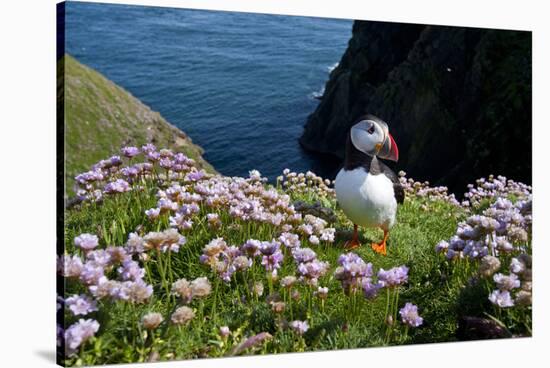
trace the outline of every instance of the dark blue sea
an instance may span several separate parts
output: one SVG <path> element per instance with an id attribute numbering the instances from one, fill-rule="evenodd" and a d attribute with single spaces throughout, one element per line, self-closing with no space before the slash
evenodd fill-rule
<path id="1" fill-rule="evenodd" d="M 336 66 L 345 50 L 351 34 L 352 21 L 344 20 L 231 12 L 205 11 L 183 9 L 69 2 L 66 6 L 66 51 L 83 63 L 97 70 L 124 88 L 189 135 L 193 141 L 205 149 L 205 158 L 220 172 L 226 175 L 246 176 L 251 169 L 258 169 L 264 175 L 272 179 L 286 168 L 302 171 L 310 169 L 321 174 L 328 174 L 329 169 L 324 160 L 304 152 L 298 142 L 308 115 L 315 110 L 318 100 L 314 97 L 320 94 L 332 68 Z"/>

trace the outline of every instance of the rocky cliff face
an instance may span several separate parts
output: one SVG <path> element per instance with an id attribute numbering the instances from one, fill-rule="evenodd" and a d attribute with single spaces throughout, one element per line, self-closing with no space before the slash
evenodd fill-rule
<path id="1" fill-rule="evenodd" d="M 353 27 L 353 35 L 339 65 L 331 74 L 323 96 L 316 110 L 309 117 L 299 143 L 308 150 L 343 157 L 347 131 L 361 114 L 371 113 L 387 121 L 400 149 L 400 162 L 393 168 L 405 170 L 411 177 L 447 185 L 454 191 L 463 192 L 467 183 L 478 177 L 496 173 L 531 183 L 531 32 L 356 21 Z"/>

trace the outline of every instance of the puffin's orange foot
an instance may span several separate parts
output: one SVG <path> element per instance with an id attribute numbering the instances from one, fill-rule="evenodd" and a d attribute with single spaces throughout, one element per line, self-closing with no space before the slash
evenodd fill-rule
<path id="1" fill-rule="evenodd" d="M 359 241 L 355 239 L 354 239 L 347 241 L 344 245 L 344 249 L 349 250 L 355 249 L 360 247 L 361 245 Z"/>
<path id="2" fill-rule="evenodd" d="M 346 242 L 344 246 L 344 249 L 349 250 L 355 249 L 361 246 L 360 242 L 358 240 L 358 225 L 354 224 L 354 229 L 353 233 L 352 238 L 351 240 Z"/>
<path id="3" fill-rule="evenodd" d="M 372 243 L 371 248 L 377 253 L 386 256 L 386 243 L 389 233 L 388 231 L 384 229 L 384 235 L 383 239 L 380 244 L 374 243 Z"/>
<path id="4" fill-rule="evenodd" d="M 384 241 L 379 244 L 375 243 L 372 243 L 371 246 L 374 251 L 379 254 L 386 256 L 386 241 Z"/>

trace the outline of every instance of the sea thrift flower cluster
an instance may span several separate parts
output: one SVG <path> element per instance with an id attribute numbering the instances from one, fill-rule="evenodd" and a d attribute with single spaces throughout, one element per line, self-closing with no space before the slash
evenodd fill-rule
<path id="1" fill-rule="evenodd" d="M 258 282 L 253 283 L 251 284 L 251 288 L 254 294 L 258 296 L 262 296 L 264 292 L 264 287 L 263 283 L 258 281 Z"/>
<path id="2" fill-rule="evenodd" d="M 328 262 L 324 262 L 317 259 L 317 255 L 312 249 L 300 247 L 300 242 L 297 235 L 290 233 L 283 233 L 279 238 L 281 241 L 274 239 L 270 241 L 262 241 L 254 239 L 247 240 L 244 244 L 239 247 L 229 247 L 225 241 L 221 238 L 214 239 L 204 247 L 203 252 L 200 258 L 201 262 L 210 266 L 213 271 L 221 277 L 224 281 L 229 282 L 233 273 L 239 270 L 245 270 L 251 267 L 257 257 L 260 263 L 268 273 L 276 277 L 284 259 L 284 255 L 281 249 L 283 244 L 290 249 L 298 270 L 299 280 L 309 285 L 316 285 L 319 278 L 325 275 L 329 266 Z"/>
<path id="3" fill-rule="evenodd" d="M 310 262 L 316 259 L 317 255 L 315 251 L 314 251 L 310 248 L 303 248 L 299 247 L 301 248 L 297 248 L 292 251 L 292 255 L 294 259 L 297 264 L 303 263 Z"/>
<path id="4" fill-rule="evenodd" d="M 334 243 L 335 229 L 333 228 L 326 228 L 327 221 L 312 215 L 308 214 L 303 217 L 303 223 L 297 227 L 296 231 L 309 241 L 313 245 L 318 245 L 321 240 L 325 241 L 329 243 Z"/>
<path id="5" fill-rule="evenodd" d="M 64 335 L 65 343 L 66 355 L 70 355 L 76 352 L 79 346 L 92 337 L 98 332 L 100 326 L 98 322 L 92 319 L 80 319 L 79 321 L 72 325 L 66 330 Z"/>
<path id="6" fill-rule="evenodd" d="M 300 173 L 292 172 L 288 169 L 285 169 L 282 175 L 277 178 L 277 183 L 283 187 L 287 191 L 302 195 L 310 193 L 313 193 L 320 197 L 334 197 L 334 189 L 330 188 L 331 182 L 327 179 L 323 179 L 312 172 Z"/>
<path id="7" fill-rule="evenodd" d="M 189 182 L 195 182 L 206 176 L 204 172 L 196 168 L 196 162 L 181 153 L 174 153 L 170 150 L 164 149 L 158 151 L 154 145 L 149 143 L 140 148 L 131 146 L 121 148 L 121 152 L 125 159 L 118 156 L 114 156 L 106 160 L 102 160 L 92 166 L 91 170 L 78 175 L 74 178 L 78 186 L 75 190 L 79 202 L 89 201 L 98 202 L 103 199 L 103 194 L 115 195 L 123 193 L 139 188 L 140 179 L 157 179 L 166 181 L 171 180 L 183 180 Z M 146 161 L 131 165 L 130 161 L 135 161 L 141 155 Z M 129 166 L 122 166 L 126 160 Z M 159 174 L 162 170 L 166 174 Z"/>
<path id="8" fill-rule="evenodd" d="M 78 236 L 74 239 L 74 243 L 76 247 L 80 248 L 85 251 L 89 251 L 97 247 L 98 245 L 98 238 L 96 235 L 84 233 Z"/>
<path id="9" fill-rule="evenodd" d="M 80 185 L 84 186 L 83 190 L 90 191 L 94 188 L 94 184 L 98 182 L 103 182 L 104 177 L 109 174 L 105 172 L 98 168 L 80 174 L 75 177 L 75 181 Z"/>
<path id="10" fill-rule="evenodd" d="M 149 313 L 148 313 L 143 316 L 141 321 L 144 328 L 149 330 L 153 330 L 157 328 L 163 321 L 164 320 L 163 315 L 157 312 L 151 312 Z"/>
<path id="11" fill-rule="evenodd" d="M 171 318 L 172 323 L 176 325 L 184 325 L 191 321 L 195 316 L 195 315 L 194 311 L 190 308 L 186 306 L 180 306 L 182 307 L 177 308 L 172 315 Z"/>
<path id="12" fill-rule="evenodd" d="M 209 266 L 213 272 L 219 276 L 224 282 L 230 282 L 232 276 L 235 272 L 240 270 L 243 271 L 252 266 L 253 259 L 246 256 L 248 254 L 253 257 L 259 253 L 256 253 L 261 245 L 261 242 L 253 240 L 249 240 L 242 246 L 240 248 L 235 246 L 228 246 L 226 242 L 221 238 L 215 238 L 206 245 L 203 249 L 203 253 L 200 257 L 200 262 Z M 250 247 L 252 246 L 257 246 L 253 251 Z"/>
<path id="13" fill-rule="evenodd" d="M 516 257 L 512 258 L 509 266 L 510 272 L 508 275 L 499 273 L 493 275 L 493 280 L 497 289 L 492 291 L 489 296 L 489 300 L 495 305 L 501 308 L 506 308 L 516 306 L 530 306 L 532 302 L 532 275 L 531 271 L 532 263 L 531 257 L 527 254 L 523 253 Z"/>
<path id="14" fill-rule="evenodd" d="M 62 296 L 56 295 L 56 310 L 58 311 L 62 309 L 65 303 L 64 298 Z"/>
<path id="15" fill-rule="evenodd" d="M 334 273 L 335 278 L 340 281 L 343 289 L 346 294 L 354 293 L 358 290 L 363 287 L 363 283 L 364 281 L 370 284 L 373 273 L 373 268 L 371 263 L 366 263 L 356 253 L 350 252 L 341 255 L 338 259 L 339 267 L 337 267 Z"/>
<path id="16" fill-rule="evenodd" d="M 514 302 L 509 291 L 507 290 L 494 290 L 489 296 L 489 300 L 495 305 L 502 308 L 512 307 L 514 306 Z"/>
<path id="17" fill-rule="evenodd" d="M 377 274 L 377 282 L 373 278 L 373 267 L 371 263 L 365 263 L 356 253 L 350 252 L 341 255 L 338 260 L 340 266 L 336 268 L 334 275 L 336 279 L 340 281 L 343 289 L 346 294 L 352 294 L 362 289 L 365 298 L 372 299 L 376 297 L 382 288 L 393 289 L 407 282 L 408 278 L 408 268 L 404 266 L 395 267 L 386 271 L 381 268 Z"/>
<path id="18" fill-rule="evenodd" d="M 122 179 L 116 179 L 115 181 L 107 183 L 104 188 L 104 193 L 107 194 L 123 193 L 131 190 L 129 184 L 126 180 Z"/>
<path id="19" fill-rule="evenodd" d="M 69 278 L 79 278 L 81 273 L 83 269 L 83 263 L 81 258 L 77 255 L 70 256 L 70 255 L 65 254 L 58 258 L 57 265 L 57 269 L 58 273 L 64 277 Z"/>
<path id="20" fill-rule="evenodd" d="M 96 301 L 86 295 L 75 295 L 70 297 L 65 300 L 65 306 L 69 308 L 74 315 L 87 315 L 87 314 L 98 310 Z"/>
<path id="21" fill-rule="evenodd" d="M 124 248 L 127 253 L 131 255 L 136 254 L 140 254 L 144 252 L 145 248 L 144 239 L 136 233 L 134 232 L 133 232 L 129 234 L 128 239 Z"/>
<path id="22" fill-rule="evenodd" d="M 299 335 L 302 335 L 309 330 L 309 325 L 307 321 L 302 321 L 296 320 L 291 322 L 290 321 L 289 327 L 290 325 L 291 329 Z"/>
<path id="23" fill-rule="evenodd" d="M 111 280 L 104 276 L 98 280 L 97 284 L 90 285 L 89 289 L 93 296 L 98 299 L 109 298 L 115 300 L 122 300 L 134 303 L 143 303 L 149 299 L 153 292 L 153 287 L 147 284 L 141 279 L 134 281 L 125 281 Z"/>
<path id="24" fill-rule="evenodd" d="M 193 299 L 207 297 L 211 292 L 211 285 L 206 277 L 200 277 L 190 282 L 183 278 L 173 283 L 172 286 L 171 292 L 176 295 L 186 304 L 190 303 Z"/>
<path id="25" fill-rule="evenodd" d="M 270 224 L 278 227 L 292 228 L 293 224 L 299 222 L 300 218 L 290 203 L 290 197 L 280 193 L 273 189 L 266 189 L 262 180 L 257 180 L 253 177 L 247 179 L 241 178 L 231 178 L 219 176 L 214 176 L 208 179 L 200 181 L 194 185 L 194 192 L 202 197 L 202 203 L 211 211 L 227 210 L 232 218 L 236 220 L 249 221 L 265 224 Z"/>
<path id="26" fill-rule="evenodd" d="M 305 248 L 297 247 L 292 249 L 292 256 L 297 266 L 297 273 L 299 277 L 299 281 L 307 285 L 313 286 L 317 286 L 318 280 L 327 273 L 330 266 L 328 262 L 322 261 L 317 258 L 317 254 L 311 248 Z M 294 277 L 287 277 L 281 280 L 283 287 L 291 287 L 296 280 Z"/>
<path id="27" fill-rule="evenodd" d="M 448 188 L 444 186 L 432 187 L 428 181 L 423 182 L 419 182 L 407 177 L 405 171 L 399 171 L 398 176 L 399 176 L 399 180 L 404 190 L 407 197 L 414 198 L 425 199 L 429 201 L 444 201 L 452 204 L 456 206 L 461 206 L 460 202 L 456 199 L 454 194 L 448 194 Z"/>
<path id="28" fill-rule="evenodd" d="M 290 197 L 264 185 L 266 179 L 256 170 L 251 171 L 249 178 L 232 178 L 208 175 L 194 167 L 194 162 L 181 154 L 175 154 L 169 150 L 157 150 L 151 143 L 140 148 L 134 147 L 126 147 L 121 150 L 124 157 L 136 157 L 142 153 L 151 163 L 140 163 L 130 166 L 122 167 L 122 160 L 118 156 L 108 161 L 102 161 L 94 166 L 94 171 L 80 177 L 83 191 L 80 196 L 91 200 L 91 194 L 97 190 L 99 181 L 108 183 L 99 194 L 114 194 L 133 190 L 141 178 L 158 178 L 158 172 L 154 175 L 154 164 L 171 172 L 184 174 L 173 177 L 169 175 L 165 178 L 181 181 L 169 183 L 165 189 L 159 189 L 157 194 L 158 202 L 156 207 L 145 210 L 145 215 L 154 222 L 166 213 L 171 227 L 180 231 L 187 231 L 192 228 L 201 205 L 213 211 L 206 216 L 209 229 L 216 230 L 223 226 L 217 213 L 221 210 L 227 210 L 233 219 L 270 224 L 281 228 L 280 241 L 287 247 L 293 248 L 299 245 L 298 235 L 289 231 L 294 229 L 313 245 L 323 242 L 334 243 L 335 229 L 326 227 L 326 221 L 308 214 L 303 219 L 301 214 L 296 212 L 290 201 Z M 310 172 L 295 176 L 306 186 L 310 185 L 320 190 L 319 195 L 333 195 L 333 191 L 318 177 Z M 276 269 L 278 254 L 271 260 L 266 260 L 265 264 L 269 268 Z"/>
<path id="29" fill-rule="evenodd" d="M 127 157 L 130 158 L 131 158 L 138 155 L 140 152 L 139 148 L 135 147 L 123 147 L 121 150 L 122 154 Z"/>
<path id="30" fill-rule="evenodd" d="M 326 300 L 328 297 L 329 288 L 327 287 L 323 287 L 319 286 L 317 290 L 314 294 L 315 295 L 319 298 L 323 300 Z"/>
<path id="31" fill-rule="evenodd" d="M 463 195 L 470 202 L 472 206 L 479 206 L 483 200 L 487 200 L 491 201 L 497 198 L 509 198 L 512 196 L 519 199 L 524 200 L 530 199 L 532 191 L 532 187 L 528 185 L 508 179 L 503 176 L 497 176 L 491 175 L 487 178 L 481 178 L 476 181 L 476 185 L 470 184 L 468 186 L 468 192 Z"/>
<path id="32" fill-rule="evenodd" d="M 207 219 L 208 225 L 211 230 L 215 231 L 220 229 L 222 225 L 222 223 L 220 219 L 218 214 L 214 213 L 211 213 L 207 214 Z"/>
<path id="33" fill-rule="evenodd" d="M 290 249 L 299 248 L 301 245 L 300 239 L 298 235 L 293 233 L 288 232 L 284 232 L 279 236 L 278 240 L 287 248 Z"/>
<path id="34" fill-rule="evenodd" d="M 273 240 L 270 242 L 262 241 L 259 249 L 262 256 L 261 264 L 262 264 L 267 272 L 271 272 L 272 276 L 277 276 L 277 271 L 281 266 L 284 256 L 280 249 L 280 244 L 277 240 Z"/>
<path id="35" fill-rule="evenodd" d="M 206 277 L 201 277 L 194 279 L 191 283 L 191 292 L 192 298 L 203 298 L 207 296 L 211 293 L 212 288 L 210 283 Z"/>
<path id="36" fill-rule="evenodd" d="M 146 271 L 138 265 L 140 264 L 131 258 L 132 253 L 121 247 L 110 247 L 103 249 L 89 250 L 84 261 L 76 255 L 64 255 L 58 259 L 58 271 L 63 277 L 76 279 L 86 287 L 92 296 L 83 294 L 72 296 L 66 300 L 66 306 L 76 315 L 84 315 L 97 310 L 96 300 L 107 298 L 115 300 L 122 300 L 134 303 L 142 303 L 149 299 L 153 292 L 153 287 L 145 283 L 143 279 Z M 75 244 L 92 249 L 97 245 L 97 237 L 91 234 L 83 234 L 75 239 Z M 119 279 L 109 279 L 107 275 L 112 274 L 114 270 Z M 131 239 L 134 243 L 136 235 L 131 235 Z"/>
<path id="37" fill-rule="evenodd" d="M 280 279 L 280 285 L 284 288 L 289 289 L 293 287 L 296 283 L 298 281 L 296 277 L 289 275 L 291 276 L 286 276 Z"/>
<path id="38" fill-rule="evenodd" d="M 221 326 L 219 329 L 219 335 L 223 338 L 227 338 L 231 333 L 231 332 L 228 326 Z"/>
<path id="39" fill-rule="evenodd" d="M 185 155 L 149 144 L 139 147 L 123 147 L 118 155 L 98 162 L 76 178 L 77 203 L 96 202 L 90 209 L 128 205 L 130 221 L 119 224 L 109 218 L 105 224 L 84 225 L 73 240 L 76 254 L 64 254 L 58 258 L 58 273 L 67 279 L 70 292 L 58 301 L 58 311 L 73 322 L 82 317 L 102 319 L 107 305 L 134 312 L 131 323 L 148 331 L 146 344 L 161 351 L 160 344 L 173 338 L 172 333 L 196 329 L 213 332 L 222 340 L 219 346 L 210 346 L 218 353 L 239 354 L 272 338 L 268 333 L 239 328 L 232 333 L 223 320 L 231 306 L 254 307 L 253 303 L 267 305 L 275 315 L 278 329 L 290 328 L 302 344 L 310 343 L 302 337 L 314 321 L 322 321 L 315 314 L 339 303 L 341 298 L 329 292 L 332 271 L 348 298 L 350 315 L 360 316 L 367 299 L 375 298 L 382 292 L 387 293 L 386 318 L 389 343 L 395 336 L 397 314 L 405 328 L 421 326 L 424 322 L 416 305 L 408 302 L 403 306 L 399 296 L 409 279 L 409 269 L 405 266 L 376 270 L 353 252 L 341 254 L 335 271 L 323 258 L 327 245 L 335 242 L 336 231 L 333 225 L 340 217 L 331 183 L 310 172 L 299 174 L 285 170 L 274 187 L 255 169 L 245 178 L 207 174 Z M 400 173 L 400 180 L 409 199 L 420 199 L 421 209 L 428 210 L 432 202 L 444 201 L 457 207 L 452 216 L 468 216 L 459 225 L 453 237 L 439 243 L 436 250 L 455 262 L 446 265 L 461 264 L 461 259 L 469 258 L 468 267 L 475 264 L 470 281 L 489 283 L 487 299 L 498 308 L 530 307 L 532 296 L 530 241 L 532 218 L 531 187 L 500 177 L 479 180 L 476 187 L 470 186 L 462 204 L 444 187 L 430 187 L 428 182 L 417 182 Z M 65 341 L 69 356 L 99 331 L 99 323 L 92 319 L 81 319 L 66 329 L 58 325 L 59 346 Z M 212 294 L 214 289 L 207 277 L 196 277 L 191 264 L 199 246 L 203 246 L 199 262 L 211 270 L 216 294 L 204 302 L 193 303 Z M 129 237 L 123 246 L 110 245 L 119 241 L 121 232 Z M 179 347 L 167 353 L 166 358 L 182 353 Z M 192 323 L 197 312 L 201 323 Z M 152 332 L 161 326 L 162 332 Z"/>
<path id="40" fill-rule="evenodd" d="M 463 257 L 476 258 L 480 259 L 488 255 L 496 257 L 502 254 L 509 254 L 517 251 L 528 242 L 531 229 L 532 216 L 531 211 L 531 200 L 523 201 L 518 201 L 514 204 L 510 200 L 498 197 L 481 215 L 472 215 L 465 221 L 459 223 L 456 233 L 449 241 L 442 241 L 436 245 L 436 252 L 445 252 L 446 259 L 454 259 Z"/>
<path id="41" fill-rule="evenodd" d="M 328 272 L 329 266 L 328 262 L 321 261 L 316 258 L 306 262 L 302 262 L 298 264 L 298 273 L 300 276 L 300 281 L 304 282 L 305 284 L 313 286 L 317 286 L 319 278 L 323 276 Z"/>
<path id="42" fill-rule="evenodd" d="M 286 304 L 283 302 L 271 302 L 272 311 L 276 314 L 282 314 L 284 311 L 286 307 Z"/>
<path id="43" fill-rule="evenodd" d="M 532 223 L 532 187 L 527 185 L 510 180 L 502 176 L 495 177 L 491 175 L 488 179 L 482 178 L 477 180 L 475 185 L 469 185 L 465 197 L 472 208 L 483 208 L 483 205 L 489 206 L 479 214 L 470 215 L 465 221 L 459 223 L 456 233 L 449 241 L 442 241 L 436 245 L 436 252 L 444 253 L 447 259 L 459 259 L 467 257 L 471 259 L 479 259 L 479 276 L 494 282 L 496 289 L 491 292 L 488 297 L 491 303 L 500 308 L 508 308 L 516 306 L 531 306 L 531 258 L 526 252 L 529 246 Z M 515 255 L 508 266 L 509 274 L 505 273 L 506 265 L 503 260 L 509 259 L 510 255 Z M 514 198 L 515 202 L 509 199 Z"/>
<path id="44" fill-rule="evenodd" d="M 254 239 L 248 239 L 241 247 L 241 251 L 245 254 L 250 257 L 252 257 L 260 255 L 260 248 L 262 244 L 262 242 L 258 240 Z"/>
<path id="45" fill-rule="evenodd" d="M 423 324 L 423 318 L 419 316 L 417 306 L 411 303 L 407 302 L 404 307 L 399 310 L 399 312 L 402 322 L 406 325 L 410 327 L 417 327 Z"/>
<path id="46" fill-rule="evenodd" d="M 493 256 L 487 255 L 482 258 L 481 261 L 479 268 L 479 272 L 481 276 L 485 277 L 489 277 L 499 270 L 501 266 L 501 262 L 498 258 Z"/>
<path id="47" fill-rule="evenodd" d="M 378 280 L 382 287 L 390 287 L 388 288 L 396 287 L 405 283 L 408 281 L 408 273 L 409 269 L 405 266 L 398 266 L 400 267 L 395 267 L 388 270 L 387 271 L 381 268 L 377 274 Z"/>
<path id="48" fill-rule="evenodd" d="M 375 298 L 378 294 L 379 291 L 383 286 L 381 282 L 378 282 L 374 283 L 370 278 L 366 277 L 367 278 L 363 278 L 362 284 L 362 288 L 364 296 L 367 299 L 371 299 Z"/>
<path id="49" fill-rule="evenodd" d="M 151 232 L 147 234 L 143 237 L 143 241 L 144 249 L 149 250 L 159 250 L 163 252 L 167 252 L 169 250 L 177 253 L 182 245 L 186 244 L 186 238 L 180 234 L 178 232 L 176 229 L 171 228 L 160 232 Z"/>

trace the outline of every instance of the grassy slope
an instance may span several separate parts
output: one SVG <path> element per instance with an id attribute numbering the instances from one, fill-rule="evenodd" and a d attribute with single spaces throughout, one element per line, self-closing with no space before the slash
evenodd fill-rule
<path id="1" fill-rule="evenodd" d="M 115 84 L 96 71 L 80 63 L 69 55 L 65 55 L 58 63 L 58 75 L 65 75 L 64 91 L 65 103 L 65 144 L 66 194 L 73 194 L 74 175 L 88 170 L 91 165 L 117 152 L 123 145 L 135 145 L 139 146 L 151 141 L 157 146 L 176 149 L 196 160 L 199 165 L 212 173 L 214 168 L 202 158 L 203 149 L 192 143 L 191 139 L 178 129 L 169 123 L 157 112 L 153 111 L 128 92 Z M 64 88 L 60 82 L 58 88 Z"/>
<path id="2" fill-rule="evenodd" d="M 375 230 L 364 230 L 361 239 L 364 246 L 355 251 L 365 260 L 373 264 L 375 272 L 380 268 L 388 269 L 403 264 L 410 268 L 410 279 L 400 296 L 401 307 L 407 301 L 417 304 L 425 321 L 424 327 L 410 332 L 406 343 L 455 341 L 460 291 L 463 285 L 448 281 L 443 260 L 434 253 L 434 246 L 440 239 L 447 239 L 454 233 L 458 220 L 464 216 L 461 210 L 444 202 L 431 202 L 425 209 L 420 208 L 426 201 L 408 198 L 399 209 L 397 224 L 391 232 L 388 253 L 386 257 L 374 253 L 368 245 L 380 239 L 382 233 Z M 339 283 L 333 276 L 338 256 L 344 252 L 343 245 L 352 226 L 333 200 L 324 203 L 336 210 L 337 222 L 331 225 L 336 228 L 339 235 L 333 245 L 312 246 L 303 240 L 302 245 L 315 249 L 320 259 L 330 261 L 330 272 L 320 280 L 320 285 L 329 287 L 330 295 L 323 313 L 316 304 L 312 328 L 305 337 L 310 350 L 340 349 L 383 345 L 384 331 L 383 321 L 386 303 L 385 291 L 371 302 L 359 297 L 357 313 L 350 313 L 350 299 L 343 294 Z M 246 335 L 268 331 L 276 337 L 262 351 L 272 353 L 297 351 L 292 333 L 277 331 L 273 314 L 265 301 L 257 303 L 234 303 L 239 294 L 235 287 L 221 283 L 217 313 L 201 322 L 195 321 L 183 331 L 175 331 L 159 349 L 161 359 L 182 359 L 216 355 L 216 350 L 208 341 L 216 338 L 218 326 L 229 325 L 232 331 L 242 328 Z M 151 194 L 142 193 L 139 199 L 126 195 L 115 202 L 109 198 L 102 207 L 87 206 L 84 210 L 70 210 L 66 230 L 66 243 L 71 248 L 72 239 L 83 231 L 115 238 L 104 243 L 123 244 L 129 232 L 141 225 L 144 232 L 156 230 L 157 226 L 146 219 L 143 210 L 156 205 L 156 198 Z M 200 263 L 198 258 L 204 245 L 213 238 L 221 236 L 230 244 L 242 244 L 250 237 L 264 240 L 278 235 L 274 227 L 252 225 L 249 236 L 248 231 L 235 230 L 230 224 L 239 223 L 221 211 L 224 228 L 215 232 L 200 224 L 209 210 L 202 209 L 194 220 L 197 225 L 186 234 L 188 241 L 183 250 L 173 256 L 172 265 L 173 279 L 206 276 L 211 280 L 217 279 L 208 268 Z M 111 312 L 114 316 L 104 328 L 111 331 L 103 335 L 100 346 L 108 356 L 94 356 L 93 347 L 88 347 L 89 353 L 84 355 L 89 363 L 135 361 L 139 357 L 120 346 L 111 346 L 109 342 L 129 338 L 127 333 L 136 322 L 128 319 L 120 305 L 115 305 Z M 157 299 L 152 304 L 137 307 L 139 316 L 151 310 L 159 311 L 166 315 L 170 310 L 169 303 Z M 306 299 L 294 304 L 294 319 L 306 319 Z M 296 265 L 286 260 L 279 275 L 283 276 L 296 274 Z M 265 286 L 265 271 L 256 265 L 256 279 L 262 279 Z M 485 297 L 467 301 L 476 305 L 487 303 Z M 205 302 L 205 310 L 210 311 L 214 300 L 210 297 Z M 297 196 L 293 199 L 314 200 Z"/>

